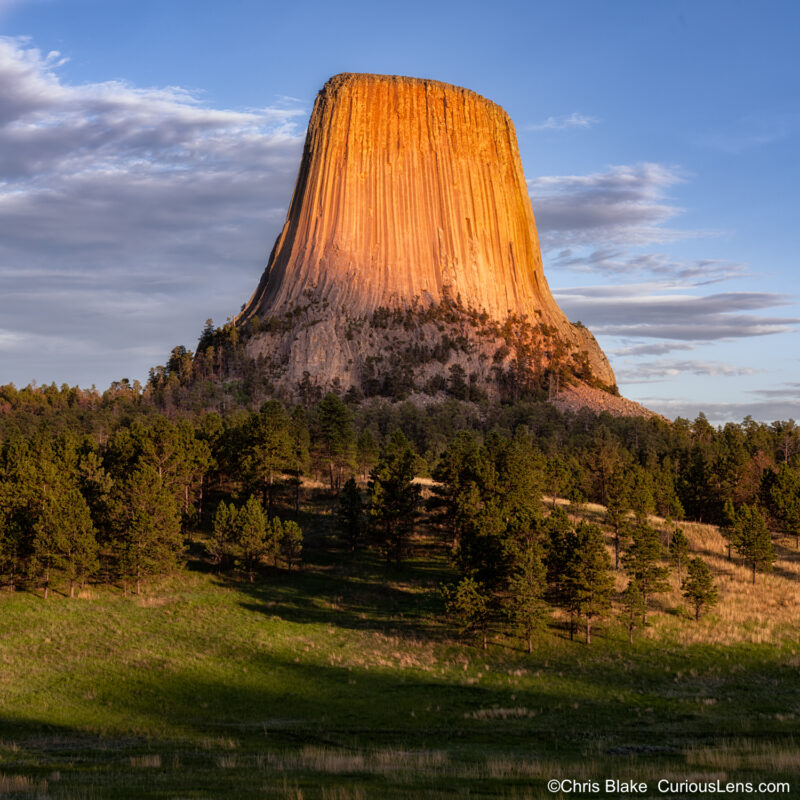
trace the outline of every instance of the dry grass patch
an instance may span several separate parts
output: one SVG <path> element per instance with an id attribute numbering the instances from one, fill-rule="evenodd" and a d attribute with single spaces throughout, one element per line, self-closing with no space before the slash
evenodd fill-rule
<path id="1" fill-rule="evenodd" d="M 406 669 L 417 669 L 428 672 L 432 671 L 440 664 L 435 643 L 412 637 L 405 637 L 377 632 L 371 632 L 368 647 L 361 646 L 330 655 L 329 662 L 350 668 L 367 669 L 373 668 Z"/>
<path id="2" fill-rule="evenodd" d="M 136 605 L 146 608 L 154 608 L 161 607 L 174 602 L 174 598 L 161 595 L 162 596 L 142 594 L 135 597 Z"/>
<path id="3" fill-rule="evenodd" d="M 788 739 L 783 746 L 777 746 L 773 743 L 745 739 L 724 742 L 716 747 L 692 748 L 686 752 L 686 760 L 688 764 L 719 769 L 734 770 L 746 769 L 782 775 L 800 772 L 800 748 L 794 739 Z"/>
<path id="4" fill-rule="evenodd" d="M 518 719 L 533 718 L 538 713 L 534 710 L 523 707 L 517 707 L 515 708 L 491 708 L 479 709 L 469 713 L 465 713 L 464 717 L 469 719 L 484 720 L 491 720 L 500 719 L 504 720 L 511 719 Z"/>
<path id="5" fill-rule="evenodd" d="M 214 737 L 216 738 L 206 737 L 200 740 L 200 747 L 204 750 L 208 751 L 217 750 L 235 750 L 238 748 L 238 744 L 237 740 L 227 737 Z"/>
<path id="6" fill-rule="evenodd" d="M 45 797 L 47 793 L 48 787 L 47 781 L 37 781 L 22 775 L 6 775 L 0 772 L 0 796 L 7 795 L 11 795 L 19 797 L 28 797 L 32 798 Z"/>
<path id="7" fill-rule="evenodd" d="M 327 747 L 307 746 L 298 752 L 269 753 L 263 756 L 262 763 L 280 771 L 294 771 L 330 774 L 349 774 L 358 773 L 374 775 L 383 775 L 396 773 L 429 774 L 437 774 L 449 763 L 448 754 L 442 751 L 411 751 L 392 748 L 372 751 L 354 751 Z"/>
<path id="8" fill-rule="evenodd" d="M 360 787 L 335 787 L 322 787 L 322 800 L 366 800 L 367 796 Z"/>
<path id="9" fill-rule="evenodd" d="M 794 547 L 794 540 L 786 537 L 774 538 L 777 560 L 772 573 L 758 573 L 753 586 L 751 569 L 734 552 L 728 560 L 728 544 L 717 526 L 692 522 L 679 522 L 679 526 L 687 537 L 690 548 L 689 558 L 700 556 L 707 562 L 714 575 L 720 598 L 712 612 L 697 623 L 688 619 L 692 614 L 681 592 L 680 580 L 673 564 L 669 578 L 670 590 L 654 598 L 655 606 L 668 611 L 680 610 L 687 619 L 680 623 L 679 630 L 675 629 L 675 621 L 660 614 L 652 614 L 649 618 L 652 627 L 638 634 L 656 638 L 672 629 L 684 644 L 774 643 L 796 633 L 796 622 L 800 612 L 800 553 Z M 605 510 L 603 506 L 587 503 L 579 517 L 594 522 L 604 522 Z M 662 539 L 667 540 L 671 532 L 663 518 L 651 516 L 648 522 L 662 532 Z M 614 572 L 615 590 L 621 594 L 629 580 L 623 570 Z M 606 545 L 613 562 L 613 535 L 606 529 Z M 682 565 L 681 578 L 686 577 L 686 565 Z M 567 501 L 558 499 L 558 505 L 568 505 Z"/>
<path id="10" fill-rule="evenodd" d="M 580 781 L 595 779 L 604 772 L 604 764 L 597 760 L 589 759 L 579 762 L 559 762 L 548 760 L 519 759 L 506 757 L 491 757 L 486 759 L 485 763 L 476 765 L 474 777 L 485 778 L 526 778 L 530 779 L 543 778 L 569 778 Z"/>
<path id="11" fill-rule="evenodd" d="M 160 754 L 146 754 L 139 756 L 130 756 L 130 762 L 131 766 L 137 768 L 161 768 L 162 764 L 162 760 Z"/>
<path id="12" fill-rule="evenodd" d="M 727 557 L 727 543 L 716 526 L 697 523 L 682 523 L 682 527 L 690 544 L 691 556 L 700 555 L 708 564 L 714 574 L 719 592 L 719 601 L 712 614 L 713 619 L 700 620 L 700 624 L 683 626 L 681 634 L 684 642 L 708 642 L 716 644 L 729 644 L 737 642 L 768 643 L 776 641 L 795 629 L 797 617 L 800 612 L 800 560 L 779 549 L 779 558 L 772 573 L 759 573 L 753 586 L 751 569 L 733 554 L 731 561 Z M 670 580 L 672 590 L 662 599 L 673 606 L 685 606 L 676 572 L 673 570 Z"/>

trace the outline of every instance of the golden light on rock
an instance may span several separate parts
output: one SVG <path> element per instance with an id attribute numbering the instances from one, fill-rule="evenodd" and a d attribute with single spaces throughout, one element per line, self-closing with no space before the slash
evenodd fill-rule
<path id="1" fill-rule="evenodd" d="M 310 119 L 300 170 L 285 222 L 258 287 L 236 322 L 287 316 L 314 305 L 316 330 L 312 333 L 295 330 L 292 337 L 269 343 L 263 336 L 249 346 L 250 355 L 271 358 L 281 349 L 292 380 L 307 372 L 323 386 L 338 376 L 343 387 L 355 381 L 365 348 L 343 336 L 343 319 L 366 318 L 378 309 L 424 308 L 450 302 L 502 324 L 508 319 L 525 320 L 588 361 L 594 379 L 605 386 L 615 385 L 613 370 L 591 334 L 584 327 L 572 325 L 555 303 L 544 276 L 537 232 L 513 123 L 502 108 L 474 92 L 437 81 L 404 77 L 346 73 L 332 77 L 319 93 Z"/>

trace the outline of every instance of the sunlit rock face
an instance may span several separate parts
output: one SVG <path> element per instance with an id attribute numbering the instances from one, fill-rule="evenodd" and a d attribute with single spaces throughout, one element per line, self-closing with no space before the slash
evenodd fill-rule
<path id="1" fill-rule="evenodd" d="M 536 227 L 512 121 L 502 108 L 471 91 L 432 80 L 364 74 L 343 74 L 332 77 L 319 93 L 311 117 L 298 178 L 286 220 L 257 289 L 237 319 L 240 326 L 254 320 L 296 320 L 277 333 L 258 331 L 249 339 L 248 354 L 268 360 L 278 358 L 285 368 L 279 384 L 289 387 L 306 373 L 321 387 L 357 385 L 363 376 L 363 360 L 381 344 L 353 334 L 353 321 L 370 318 L 378 309 L 422 309 L 448 304 L 477 313 L 499 325 L 510 319 L 528 321 L 531 330 L 544 332 L 536 369 L 545 369 L 556 343 L 588 364 L 595 383 L 614 386 L 613 370 L 588 330 L 572 325 L 555 303 L 544 276 Z M 301 308 L 307 325 L 313 315 L 313 328 L 299 324 Z M 492 342 L 483 342 L 482 349 L 494 352 Z M 479 370 L 489 381 L 489 368 Z"/>

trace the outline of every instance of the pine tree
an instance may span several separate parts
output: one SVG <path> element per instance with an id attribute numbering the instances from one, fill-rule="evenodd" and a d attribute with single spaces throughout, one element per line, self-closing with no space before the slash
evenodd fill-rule
<path id="1" fill-rule="evenodd" d="M 319 458 L 328 463 L 331 490 L 335 492 L 339 490 L 344 469 L 353 466 L 355 455 L 355 434 L 352 426 L 350 410 L 335 393 L 329 393 L 316 405 L 317 431 L 315 438 Z"/>
<path id="2" fill-rule="evenodd" d="M 120 478 L 129 475 L 139 466 L 148 466 L 156 472 L 164 487 L 172 493 L 178 506 L 186 519 L 190 518 L 192 494 L 201 483 L 202 476 L 208 468 L 210 461 L 210 449 L 206 441 L 196 438 L 194 429 L 188 420 L 181 420 L 175 423 L 163 415 L 157 415 L 146 422 L 136 420 L 130 426 L 118 429 L 109 443 L 106 460 L 113 476 Z"/>
<path id="3" fill-rule="evenodd" d="M 643 625 L 647 620 L 647 604 L 652 594 L 668 591 L 667 577 L 669 573 L 669 569 L 660 565 L 661 549 L 658 532 L 647 524 L 635 526 L 632 536 L 632 543 L 622 558 L 623 567 L 631 581 L 635 582 L 642 594 L 645 604 L 645 611 L 643 615 Z"/>
<path id="4" fill-rule="evenodd" d="M 53 571 L 64 571 L 70 583 L 70 596 L 74 596 L 75 583 L 84 580 L 97 569 L 97 546 L 94 527 L 87 504 L 79 489 L 79 467 L 80 451 L 84 443 L 80 436 L 67 430 L 53 437 L 42 428 L 28 440 L 12 436 L 3 450 L 0 463 L 0 560 L 11 566 L 11 583 L 26 572 L 28 577 L 44 582 L 44 596 L 48 597 Z"/>
<path id="5" fill-rule="evenodd" d="M 567 497 L 570 493 L 574 483 L 574 473 L 567 459 L 556 453 L 547 458 L 544 471 L 544 484 L 546 492 L 551 496 L 551 508 L 555 509 L 557 497 Z"/>
<path id="6" fill-rule="evenodd" d="M 532 638 L 534 633 L 542 627 L 546 614 L 546 608 L 543 597 L 546 586 L 545 571 L 537 546 L 532 542 L 515 549 L 514 557 L 514 568 L 508 583 L 508 598 L 506 604 L 506 612 L 515 630 L 526 643 L 528 653 L 532 653 Z"/>
<path id="7" fill-rule="evenodd" d="M 115 484 L 110 501 L 110 513 L 113 530 L 113 542 L 117 557 L 119 570 L 126 592 L 128 579 L 135 581 L 137 594 L 141 592 L 141 583 L 145 577 L 168 572 L 177 566 L 183 547 L 179 510 L 173 494 L 165 487 L 162 479 L 152 466 L 145 464 L 134 469 L 132 473 Z"/>
<path id="8" fill-rule="evenodd" d="M 646 524 L 649 515 L 655 508 L 655 503 L 653 495 L 652 482 L 650 475 L 642 468 L 638 466 L 634 469 L 630 492 L 630 504 L 636 520 L 639 525 Z"/>
<path id="9" fill-rule="evenodd" d="M 490 598 L 484 586 L 470 577 L 464 577 L 453 587 L 443 587 L 447 613 L 458 625 L 461 635 L 480 634 L 484 651 L 488 646 L 488 625 L 490 605 Z"/>
<path id="10" fill-rule="evenodd" d="M 458 548 L 466 525 L 470 524 L 473 517 L 473 512 L 480 504 L 480 489 L 483 485 L 487 462 L 473 435 L 466 431 L 459 431 L 451 441 L 440 457 L 439 462 L 433 472 L 434 483 L 431 496 L 427 503 L 428 508 L 433 511 L 433 520 L 443 527 L 449 535 L 453 550 Z"/>
<path id="11" fill-rule="evenodd" d="M 776 558 L 770 533 L 763 516 L 757 507 L 744 504 L 738 509 L 733 542 L 737 551 L 752 568 L 752 581 L 755 585 L 757 571 L 770 572 Z"/>
<path id="12" fill-rule="evenodd" d="M 544 460 L 536 448 L 532 437 L 525 428 L 519 427 L 511 440 L 492 434 L 487 437 L 486 446 L 495 468 L 496 479 L 492 488 L 501 500 L 504 515 L 510 523 L 518 522 L 527 524 L 541 515 L 542 507 Z"/>
<path id="13" fill-rule="evenodd" d="M 44 600 L 48 599 L 51 580 L 51 573 L 55 566 L 58 551 L 63 543 L 61 536 L 62 531 L 51 524 L 55 515 L 50 510 L 56 505 L 51 499 L 52 491 L 46 488 L 40 496 L 37 504 L 38 508 L 35 514 L 36 520 L 33 525 L 32 551 L 28 564 L 28 577 L 43 584 L 43 592 Z"/>
<path id="14" fill-rule="evenodd" d="M 291 571 L 294 565 L 299 561 L 302 550 L 303 542 L 303 534 L 299 525 L 290 519 L 283 522 L 283 528 L 280 543 L 280 550 L 289 571 Z"/>
<path id="15" fill-rule="evenodd" d="M 730 562 L 731 558 L 731 547 L 736 545 L 737 527 L 737 513 L 732 499 L 728 497 L 723 504 L 722 515 L 722 523 L 720 527 L 720 532 L 727 543 L 727 557 Z"/>
<path id="16" fill-rule="evenodd" d="M 356 442 L 356 462 L 359 473 L 363 476 L 363 480 L 367 480 L 369 474 L 378 462 L 380 454 L 378 445 L 369 428 L 365 428 L 359 435 Z"/>
<path id="17" fill-rule="evenodd" d="M 373 528 L 377 533 L 388 562 L 399 566 L 408 543 L 408 539 L 413 530 L 419 508 L 421 493 L 420 487 L 414 484 L 416 457 L 406 436 L 398 429 L 391 438 L 384 455 L 371 475 L 368 489 L 369 495 L 369 513 Z"/>
<path id="18" fill-rule="evenodd" d="M 34 527 L 32 567 L 35 572 L 41 572 L 44 579 L 44 597 L 48 597 L 52 569 L 63 571 L 69 583 L 69 597 L 74 597 L 76 583 L 87 579 L 98 570 L 98 548 L 94 527 L 87 503 L 76 487 L 63 482 L 54 486 L 45 488 L 40 497 L 39 515 Z"/>
<path id="19" fill-rule="evenodd" d="M 796 547 L 800 548 L 800 476 L 796 470 L 785 463 L 780 465 L 769 489 L 768 498 L 771 510 L 785 532 L 795 537 Z"/>
<path id="20" fill-rule="evenodd" d="M 586 624 L 586 645 L 590 644 L 593 619 L 606 613 L 610 607 L 614 584 L 610 558 L 604 544 L 600 529 L 597 525 L 581 522 L 575 530 L 573 545 L 569 554 L 563 579 L 564 589 L 564 605 L 571 614 L 578 618 L 584 617 Z"/>
<path id="21" fill-rule="evenodd" d="M 543 523 L 546 574 L 548 583 L 551 587 L 552 600 L 561 605 L 563 598 L 564 578 L 570 558 L 575 547 L 574 536 L 574 531 L 566 511 L 561 507 L 557 507 L 550 514 Z"/>
<path id="22" fill-rule="evenodd" d="M 631 491 L 629 471 L 621 466 L 614 470 L 608 485 L 606 495 L 607 500 L 606 511 L 606 521 L 611 527 L 614 535 L 615 569 L 619 569 L 620 552 L 630 535 L 630 526 L 628 520 L 628 515 L 631 510 L 630 495 Z"/>
<path id="23" fill-rule="evenodd" d="M 688 573 L 681 586 L 683 596 L 693 605 L 695 612 L 695 619 L 698 620 L 702 610 L 706 610 L 716 604 L 718 597 L 718 593 L 711 571 L 703 559 L 696 557 L 689 562 L 687 571 Z"/>
<path id="24" fill-rule="evenodd" d="M 94 522 L 98 526 L 107 518 L 107 500 L 113 484 L 113 480 L 104 467 L 99 454 L 92 449 L 81 456 L 78 467 L 78 481 L 80 490 L 88 505 Z"/>
<path id="25" fill-rule="evenodd" d="M 283 535 L 283 520 L 276 516 L 266 522 L 265 530 L 264 549 L 263 555 L 271 559 L 272 566 L 277 569 L 279 560 L 281 553 L 281 542 Z"/>
<path id="26" fill-rule="evenodd" d="M 364 530 L 364 504 L 361 492 L 354 477 L 351 477 L 344 485 L 340 493 L 337 513 L 339 525 L 339 529 L 343 535 L 351 553 L 355 552 L 361 544 Z"/>
<path id="27" fill-rule="evenodd" d="M 674 530 L 670 540 L 669 551 L 671 561 L 676 565 L 678 580 L 681 581 L 681 571 L 683 563 L 685 563 L 689 553 L 689 542 L 681 528 L 677 527 Z"/>
<path id="28" fill-rule="evenodd" d="M 305 411 L 302 406 L 296 406 L 291 413 L 289 421 L 289 432 L 292 449 L 292 468 L 295 474 L 293 481 L 295 489 L 295 514 L 299 516 L 300 506 L 300 493 L 302 482 L 301 476 L 308 469 L 310 457 L 310 434 L 307 423 Z"/>
<path id="29" fill-rule="evenodd" d="M 601 503 L 606 506 L 608 499 L 607 493 L 614 473 L 619 470 L 621 461 L 620 448 L 618 442 L 613 439 L 607 429 L 602 429 L 595 435 L 587 466 L 594 476 L 599 497 Z"/>
<path id="30" fill-rule="evenodd" d="M 663 517 L 670 516 L 676 519 L 683 519 L 685 512 L 676 491 L 675 482 L 675 475 L 671 460 L 667 457 L 662 465 L 653 470 L 652 490 L 656 513 Z"/>
<path id="31" fill-rule="evenodd" d="M 237 512 L 234 525 L 235 539 L 241 563 L 248 575 L 249 581 L 253 583 L 255 570 L 263 557 L 268 554 L 267 521 L 262 505 L 255 496 L 250 496 L 246 502 Z"/>
<path id="32" fill-rule="evenodd" d="M 635 628 L 638 626 L 640 620 L 644 620 L 646 615 L 646 603 L 640 588 L 635 581 L 630 580 L 626 588 L 622 593 L 623 617 L 628 628 L 629 636 L 629 644 L 633 646 L 633 637 Z"/>
<path id="33" fill-rule="evenodd" d="M 259 412 L 253 419 L 249 437 L 249 449 L 243 467 L 261 487 L 263 505 L 267 510 L 267 516 L 272 517 L 275 477 L 295 463 L 295 454 L 290 433 L 289 420 L 281 404 L 273 399 L 263 404 Z"/>
<path id="34" fill-rule="evenodd" d="M 728 496 L 722 506 L 722 523 L 719 530 L 728 545 L 728 561 L 731 561 L 731 547 L 736 546 L 736 509 L 731 498 Z"/>
<path id="35" fill-rule="evenodd" d="M 42 487 L 40 472 L 43 464 L 51 457 L 49 444 L 35 439 L 30 441 L 20 434 L 12 434 L 0 449 L 0 575 L 12 591 L 22 583 L 29 570 L 34 535 L 33 526 L 36 521 L 36 510 Z"/>
<path id="36" fill-rule="evenodd" d="M 237 510 L 233 503 L 228 504 L 223 500 L 218 506 L 214 516 L 212 528 L 213 537 L 208 549 L 216 564 L 222 566 L 227 561 L 232 558 L 235 552 L 236 526 L 235 528 Z"/>

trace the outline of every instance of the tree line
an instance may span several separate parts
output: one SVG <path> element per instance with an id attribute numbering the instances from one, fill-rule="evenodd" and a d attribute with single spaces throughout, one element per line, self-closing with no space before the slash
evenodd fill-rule
<path id="1" fill-rule="evenodd" d="M 725 525 L 725 504 L 759 506 L 773 529 L 800 538 L 800 511 L 796 500 L 800 452 L 800 427 L 792 420 L 762 424 L 750 419 L 714 428 L 702 414 L 693 421 L 679 418 L 671 424 L 662 419 L 614 418 L 606 414 L 560 412 L 547 403 L 478 404 L 452 399 L 419 407 L 411 402 L 391 403 L 378 399 L 353 404 L 334 394 L 301 406 L 282 406 L 289 417 L 303 421 L 310 439 L 312 459 L 301 467 L 315 476 L 323 469 L 334 469 L 334 480 L 345 481 L 349 470 L 364 476 L 375 463 L 375 453 L 399 427 L 419 454 L 419 473 L 430 475 L 448 444 L 460 430 L 471 430 L 483 437 L 494 431 L 510 436 L 521 427 L 529 431 L 548 461 L 545 492 L 608 505 L 620 480 L 644 484 L 661 516 L 684 514 L 687 519 Z M 174 421 L 185 418 L 196 430 L 208 424 L 209 417 L 224 431 L 225 447 L 248 419 L 259 413 L 259 409 L 235 404 L 213 411 L 201 401 L 190 407 L 161 408 L 152 389 L 122 379 L 103 392 L 55 385 L 17 389 L 12 385 L 0 386 L 0 443 L 15 432 L 30 435 L 42 426 L 50 432 L 71 431 L 102 442 L 131 421 L 162 415 Z M 315 459 L 320 453 L 320 439 L 325 437 L 335 450 L 328 459 Z M 331 414 L 340 416 L 340 422 L 329 421 Z"/>
<path id="2" fill-rule="evenodd" d="M 208 532 L 208 556 L 218 567 L 254 577 L 262 568 L 295 568 L 301 557 L 304 537 L 297 522 L 304 479 L 322 483 L 336 500 L 341 537 L 353 551 L 368 542 L 395 566 L 402 564 L 422 505 L 415 475 L 434 478 L 433 496 L 424 509 L 449 543 L 460 578 L 447 595 L 450 610 L 485 607 L 467 627 L 476 628 L 502 616 L 524 631 L 541 614 L 525 611 L 560 606 L 591 635 L 592 620 L 606 611 L 606 566 L 592 526 L 567 526 L 554 501 L 543 507 L 542 495 L 603 504 L 615 548 L 611 567 L 627 571 L 631 585 L 624 598 L 633 629 L 645 621 L 648 605 L 663 583 L 663 573 L 651 573 L 640 565 L 657 552 L 657 570 L 670 564 L 699 587 L 708 577 L 683 549 L 679 519 L 719 523 L 734 552 L 756 572 L 769 569 L 775 558 L 771 531 L 800 537 L 800 431 L 793 421 L 762 424 L 750 420 L 715 428 L 701 415 L 693 422 L 596 417 L 587 412 L 563 413 L 546 404 L 524 403 L 484 407 L 452 400 L 424 407 L 375 401 L 350 405 L 333 392 L 306 406 L 267 401 L 257 409 L 233 408 L 221 414 L 207 409 L 164 414 L 142 388 L 122 381 L 101 394 L 67 387 L 0 387 L 0 579 L 6 586 L 35 586 L 48 593 L 55 578 L 74 590 L 89 580 L 116 581 L 128 592 L 151 576 L 168 572 L 181 564 L 189 531 Z M 647 519 L 652 512 L 669 519 L 670 537 L 655 544 Z M 596 577 L 597 592 L 586 589 L 587 574 Z M 697 614 L 708 604 L 700 597 Z"/>

